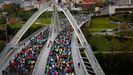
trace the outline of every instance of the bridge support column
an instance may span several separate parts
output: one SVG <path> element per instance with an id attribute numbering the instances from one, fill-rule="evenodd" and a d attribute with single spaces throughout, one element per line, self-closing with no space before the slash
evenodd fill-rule
<path id="1" fill-rule="evenodd" d="M 55 26 L 57 27 L 54 29 L 56 29 L 56 33 L 59 33 L 61 30 L 59 18 L 58 12 L 57 8 L 58 10 L 57 6 L 57 2 L 54 0 L 52 0 L 53 6 L 53 11 L 54 9 L 53 13 L 53 16 L 54 20 L 53 18 L 54 22 L 53 20 Z"/>

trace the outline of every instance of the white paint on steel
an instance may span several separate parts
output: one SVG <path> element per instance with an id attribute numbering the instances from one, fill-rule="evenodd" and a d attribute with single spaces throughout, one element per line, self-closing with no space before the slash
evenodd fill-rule
<path id="1" fill-rule="evenodd" d="M 88 57 L 93 69 L 95 70 L 93 71 L 97 74 L 95 75 L 105 75 L 97 60 L 95 57 L 93 52 L 90 46 L 85 38 L 85 37 L 82 32 L 81 29 L 78 28 L 78 25 L 76 21 L 67 8 L 60 8 L 63 12 L 69 21 L 73 28 L 78 38 L 79 39 L 82 46 L 85 47 L 88 55 L 86 56 Z"/>
<path id="2" fill-rule="evenodd" d="M 52 7 L 45 6 L 45 7 L 40 9 L 33 14 L 29 19 L 22 27 L 13 38 L 10 42 L 9 45 L 15 46 L 19 41 L 24 34 L 35 21 L 41 14 L 50 8 Z"/>

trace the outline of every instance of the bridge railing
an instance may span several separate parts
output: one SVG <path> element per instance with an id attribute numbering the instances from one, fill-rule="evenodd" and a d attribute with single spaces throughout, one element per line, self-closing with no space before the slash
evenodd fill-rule
<path id="1" fill-rule="evenodd" d="M 8 52 L 9 54 L 9 50 L 11 47 L 15 47 L 16 45 L 23 35 L 33 23 L 42 13 L 51 8 L 52 7 L 47 7 L 47 6 L 44 8 L 42 8 L 34 13 L 29 19 L 22 27 L 16 34 L 12 39 L 4 48 L 0 55 L 0 60 L 1 62 L 3 58 Z"/>
<path id="2" fill-rule="evenodd" d="M 76 19 L 75 21 L 73 17 L 67 8 L 60 8 L 66 16 L 71 24 L 76 34 L 79 39 L 81 44 L 82 44 L 83 47 L 84 45 L 88 54 L 88 57 L 93 68 L 95 73 L 97 74 L 95 75 L 105 75 L 99 64 L 96 59 L 92 51 L 90 46 L 88 44 L 87 39 L 86 41 L 85 37 L 82 32 L 80 28 L 79 30 L 77 23 L 76 24 Z M 89 46 L 90 49 L 86 48 L 86 45 Z"/>
<path id="3" fill-rule="evenodd" d="M 75 36 L 75 33 L 73 31 L 72 44 L 74 44 L 74 43 L 77 45 L 77 48 L 76 48 L 77 49 L 76 51 L 77 51 L 78 54 L 77 58 L 79 58 L 79 61 L 80 61 L 81 67 L 83 70 L 84 73 L 83 75 L 90 75 L 88 74 L 86 67 L 82 59 L 81 54 L 80 55 L 79 46 L 78 45 L 80 45 L 78 44 L 77 36 Z M 76 75 L 79 75 L 79 73 L 78 73 L 78 68 L 76 67 L 75 66 L 78 64 L 76 63 L 77 61 L 74 61 L 74 58 L 73 58 L 73 61 L 75 63 L 75 66 L 74 67 L 75 67 Z M 72 54 L 75 53 L 72 51 L 73 53 Z M 72 48 L 73 48 L 73 47 Z"/>

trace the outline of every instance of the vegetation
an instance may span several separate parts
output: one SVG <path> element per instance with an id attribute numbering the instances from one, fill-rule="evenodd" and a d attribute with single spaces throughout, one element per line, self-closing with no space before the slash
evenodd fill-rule
<path id="1" fill-rule="evenodd" d="M 121 14 L 115 14 L 110 17 L 111 20 L 115 22 L 129 22 L 133 23 L 133 13 L 129 14 L 130 13 L 125 13 Z"/>
<path id="2" fill-rule="evenodd" d="M 118 26 L 116 24 L 112 24 L 109 18 L 110 17 L 96 17 L 98 18 L 93 18 L 91 22 L 89 27 L 82 29 L 90 32 L 96 32 L 104 30 L 114 28 Z"/>
<path id="3" fill-rule="evenodd" d="M 122 53 L 118 54 L 120 53 L 116 54 L 118 53 L 111 54 L 113 53 L 105 54 L 99 53 L 94 55 L 96 56 L 96 57 L 101 66 L 104 71 L 106 75 L 132 75 L 133 73 L 132 68 L 133 70 L 133 62 L 132 57 L 133 59 L 133 53 Z"/>
<path id="4" fill-rule="evenodd" d="M 5 45 L 5 41 L 1 40 L 0 43 L 0 52 L 1 52 Z"/>
<path id="5" fill-rule="evenodd" d="M 12 14 L 16 15 L 13 13 L 17 11 L 17 5 L 15 3 L 11 3 L 9 4 L 5 4 L 3 7 L 2 11 L 7 12 L 8 12 L 9 15 L 14 15 Z"/>
<path id="6" fill-rule="evenodd" d="M 107 17 L 103 18 L 96 18 L 92 19 L 91 24 L 90 22 L 90 27 L 88 28 L 95 29 L 107 29 L 116 27 L 116 25 L 112 24 L 111 23 L 110 19 Z"/>
<path id="7" fill-rule="evenodd" d="M 128 14 L 127 18 L 128 22 L 132 22 L 133 24 L 133 13 L 129 14 Z"/>
<path id="8" fill-rule="evenodd" d="M 46 22 L 46 23 L 42 23 L 42 20 L 40 20 L 40 23 L 38 19 L 37 22 L 36 22 L 28 30 L 24 35 L 21 40 L 25 39 L 27 37 L 34 32 L 41 28 L 48 25 L 50 21 L 50 18 L 49 21 L 44 20 L 43 22 Z M 47 24 L 46 24 L 47 23 Z"/>
<path id="9" fill-rule="evenodd" d="M 28 17 L 29 19 L 32 14 L 34 10 L 28 11 L 24 11 L 20 10 L 18 13 L 18 17 L 21 17 L 22 21 L 20 20 L 14 24 L 7 24 L 7 29 L 8 37 L 8 41 L 12 39 L 12 38 L 18 31 L 22 26 L 28 19 Z M 46 26 L 46 25 L 51 23 L 51 17 L 47 17 L 48 15 L 46 17 L 46 14 L 42 14 L 34 23 L 28 30 L 22 38 L 21 40 L 25 38 L 37 30 L 45 26 Z M 0 21 L 1 19 L 0 23 L 0 25 L 1 23 L 0 28 L 2 28 L 0 32 L 0 39 L 4 41 L 5 43 L 5 37 L 6 39 L 5 35 L 6 37 L 5 31 L 5 27 L 6 23 L 5 16 L 3 19 L 1 16 Z M 23 12 L 20 12 L 21 11 Z"/>
<path id="10" fill-rule="evenodd" d="M 0 16 L 0 25 L 5 24 L 6 24 L 6 17 L 4 16 Z"/>
<path id="11" fill-rule="evenodd" d="M 109 2 L 109 0 L 99 0 L 96 5 L 96 6 L 101 7 L 107 6 Z"/>
<path id="12" fill-rule="evenodd" d="M 132 51 L 133 49 L 132 45 L 133 45 L 132 43 L 133 41 L 133 39 L 128 39 L 116 37 L 110 36 L 106 35 L 108 36 L 104 35 L 91 35 L 93 36 L 89 37 L 89 42 L 91 45 L 94 51 Z"/>
<path id="13" fill-rule="evenodd" d="M 18 17 L 19 17 L 23 20 L 21 21 L 26 21 L 31 17 L 33 13 L 25 11 L 18 13 Z"/>
<path id="14" fill-rule="evenodd" d="M 128 36 L 133 37 L 133 30 L 129 30 L 125 31 L 118 32 L 115 34 L 118 34 L 122 36 Z"/>
<path id="15" fill-rule="evenodd" d="M 85 28 L 82 29 L 83 32 L 87 40 L 91 45 L 92 49 L 95 53 L 95 55 L 97 59 L 104 71 L 106 75 L 131 75 L 133 74 L 132 70 L 133 64 L 133 59 L 132 61 L 133 55 L 133 39 L 130 38 L 130 39 L 122 37 L 123 36 L 117 37 L 106 35 L 90 34 L 93 32 L 98 32 L 102 30 L 113 28 L 117 27 L 117 25 L 109 23 L 114 19 L 112 19 L 108 17 L 95 17 L 97 18 L 93 18 L 91 22 L 89 27 Z M 121 35 L 125 35 L 130 36 L 132 37 L 133 35 L 133 31 L 129 30 L 127 31 L 123 31 L 118 33 Z M 115 21 L 118 22 L 116 21 L 121 21 L 122 19 L 122 17 L 121 16 L 117 16 Z M 130 15 L 127 20 L 131 22 L 132 19 Z M 112 53 L 113 52 L 118 52 L 118 53 Z M 124 53 L 119 53 L 120 52 L 122 52 Z M 130 17 L 130 21 L 129 19 Z M 128 65 L 127 63 L 128 61 Z"/>
<path id="16" fill-rule="evenodd" d="M 101 53 L 99 53 L 95 53 L 95 55 L 99 63 L 106 75 L 132 75 L 133 73 L 132 68 L 133 70 L 133 62 L 132 57 L 133 59 L 133 52 L 132 54 L 133 48 L 133 42 L 132 44 L 133 40 L 133 39 L 128 39 L 117 37 L 115 37 L 107 35 L 91 35 L 90 33 L 83 30 L 83 32 L 87 40 L 91 45 L 92 46 L 92 50 L 95 52 L 97 52 L 97 51 Z M 112 52 L 114 51 L 121 51 L 119 52 L 123 51 L 125 53 L 102 53 L 103 52 Z M 126 53 L 126 51 L 131 51 L 128 53 Z M 125 63 L 129 62 L 128 63 L 128 64 Z"/>
<path id="17" fill-rule="evenodd" d="M 37 30 L 45 26 L 46 26 L 51 23 L 51 22 L 50 18 L 45 19 L 47 18 L 44 19 L 40 18 L 36 20 L 33 24 L 24 35 L 22 39 L 20 40 L 22 40 Z M 9 25 L 7 26 L 8 36 L 10 36 L 9 40 L 15 35 L 22 26 L 24 23 L 22 22 L 17 22 L 17 23 L 13 25 Z"/>
<path id="18" fill-rule="evenodd" d="M 128 39 L 117 37 L 110 36 L 106 35 L 92 35 L 88 32 L 85 32 L 83 31 L 88 42 L 91 44 L 92 48 L 92 49 L 95 53 L 96 51 L 95 55 L 102 68 L 106 75 L 132 75 L 133 73 L 132 68 L 133 70 L 133 59 L 132 61 L 133 55 L 133 51 L 132 53 L 133 49 L 133 39 Z M 120 51 L 120 52 L 122 51 L 123 53 L 110 53 L 114 51 L 118 51 L 116 52 Z M 109 53 L 101 53 L 103 52 L 111 52 Z M 129 51 L 129 53 L 126 53 L 126 51 Z M 97 53 L 98 50 L 99 53 Z"/>

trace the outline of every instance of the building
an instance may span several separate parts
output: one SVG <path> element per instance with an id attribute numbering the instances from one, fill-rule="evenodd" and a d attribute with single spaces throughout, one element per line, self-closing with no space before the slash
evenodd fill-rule
<path id="1" fill-rule="evenodd" d="M 109 5 L 105 6 L 102 8 L 101 7 L 99 11 L 100 15 L 110 14 L 111 15 L 117 13 L 123 13 L 127 12 L 132 13 L 133 11 L 133 0 L 109 0 Z"/>
<path id="2" fill-rule="evenodd" d="M 0 11 L 2 9 L 3 3 L 0 3 Z"/>
<path id="3" fill-rule="evenodd" d="M 23 1 L 19 3 L 21 8 L 23 8 L 25 10 L 29 10 L 34 8 L 38 8 L 39 6 L 39 2 L 36 0 L 23 0 Z"/>
<path id="4" fill-rule="evenodd" d="M 133 0 L 110 0 L 108 1 L 114 4 L 112 5 L 132 5 L 133 4 Z"/>
<path id="5" fill-rule="evenodd" d="M 133 11 L 133 0 L 111 0 L 108 2 L 112 3 L 109 5 L 109 14 L 122 13 L 127 12 L 132 13 Z"/>
<path id="6" fill-rule="evenodd" d="M 80 4 L 80 5 L 83 9 L 87 9 L 93 7 L 94 7 L 94 5 L 98 2 L 95 0 L 83 0 Z"/>
<path id="7" fill-rule="evenodd" d="M 72 0 L 74 3 L 78 4 L 83 1 L 81 0 Z"/>
<path id="8" fill-rule="evenodd" d="M 132 13 L 133 11 L 133 5 L 129 6 L 128 5 L 125 5 L 121 6 L 109 6 L 109 14 L 122 13 L 127 12 Z"/>

